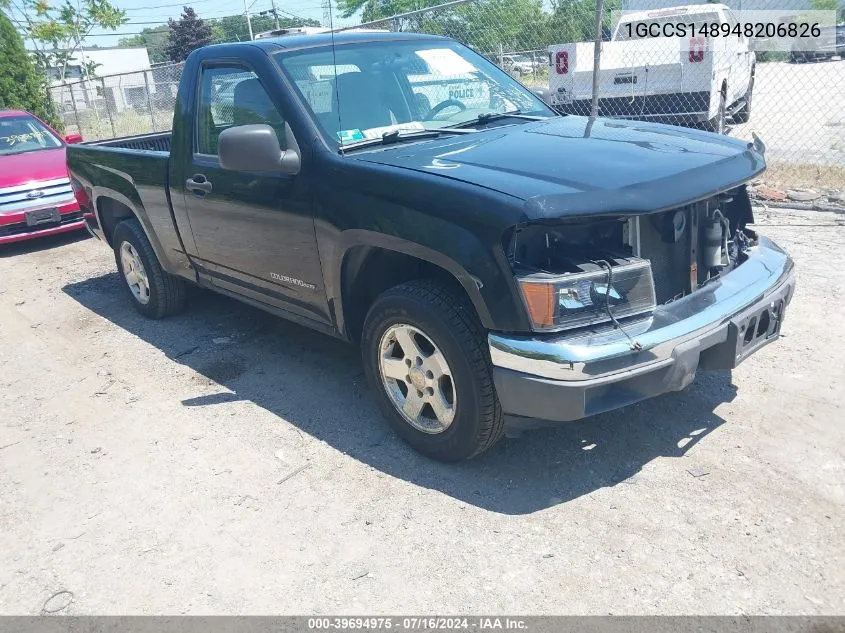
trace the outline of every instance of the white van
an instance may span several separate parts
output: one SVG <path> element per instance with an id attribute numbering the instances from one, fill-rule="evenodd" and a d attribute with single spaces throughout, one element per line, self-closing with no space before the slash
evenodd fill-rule
<path id="1" fill-rule="evenodd" d="M 611 41 L 602 43 L 599 84 L 599 115 L 606 117 L 661 120 L 674 123 L 706 123 L 714 131 L 724 133 L 727 122 L 746 123 L 750 116 L 756 58 L 746 38 L 733 36 L 708 38 L 696 34 L 684 37 L 641 37 L 650 28 L 652 33 L 662 33 L 665 24 L 694 24 L 713 23 L 737 25 L 736 16 L 724 4 L 702 4 L 647 11 L 625 13 L 614 30 Z M 591 112 L 594 42 L 562 44 L 549 47 L 550 81 L 549 89 L 553 107 L 563 112 L 586 115 Z"/>

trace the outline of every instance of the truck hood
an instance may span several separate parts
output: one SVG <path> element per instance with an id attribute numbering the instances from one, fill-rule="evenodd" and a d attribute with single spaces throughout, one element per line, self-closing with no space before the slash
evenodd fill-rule
<path id="1" fill-rule="evenodd" d="M 65 156 L 65 146 L 52 149 L 47 149 L 8 155 L 0 156 L 0 188 L 10 187 L 36 181 L 42 181 L 68 178 L 68 173 Z"/>
<path id="2" fill-rule="evenodd" d="M 527 219 L 536 219 L 617 213 L 643 214 L 681 206 L 742 184 L 765 169 L 762 143 L 751 143 L 696 130 L 644 122 L 569 116 L 490 129 L 471 134 L 350 154 L 353 159 L 428 173 L 473 184 L 521 199 Z"/>

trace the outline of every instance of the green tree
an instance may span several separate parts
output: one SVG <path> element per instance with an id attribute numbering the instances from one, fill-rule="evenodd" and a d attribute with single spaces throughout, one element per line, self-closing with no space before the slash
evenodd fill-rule
<path id="1" fill-rule="evenodd" d="M 148 53 L 151 63 L 158 63 L 167 62 L 169 59 L 167 51 L 170 29 L 168 25 L 162 25 L 151 28 L 146 28 L 142 29 L 141 33 L 130 37 L 120 38 L 118 42 L 119 46 L 142 46 L 147 48 Z"/>
<path id="2" fill-rule="evenodd" d="M 211 26 L 197 16 L 193 8 L 185 6 L 179 20 L 175 22 L 172 18 L 168 20 L 169 32 L 169 38 L 166 50 L 169 59 L 174 62 L 184 61 L 191 52 L 196 49 L 211 43 L 213 34 Z"/>
<path id="3" fill-rule="evenodd" d="M 549 44 L 559 43 L 591 41 L 595 39 L 596 33 L 596 0 L 553 0 L 553 13 L 551 21 L 550 32 L 554 37 L 554 41 L 550 41 Z M 612 12 L 621 10 L 621 0 L 604 0 L 603 25 L 609 29 L 611 25 Z"/>
<path id="4" fill-rule="evenodd" d="M 559 13 L 544 11 L 543 0 L 477 0 L 466 4 L 392 20 L 384 22 L 384 27 L 393 30 L 431 33 L 451 37 L 488 54 L 496 54 L 500 49 L 508 51 L 534 50 L 544 48 L 552 43 L 568 41 L 560 38 L 569 31 L 560 27 L 563 20 L 558 19 L 557 29 L 553 23 L 555 19 L 564 15 L 563 2 L 568 6 L 581 3 L 568 0 L 560 0 L 561 5 Z M 443 0 L 338 0 L 338 8 L 345 19 L 360 13 L 363 23 L 441 4 Z M 591 0 L 593 14 L 589 19 L 594 22 L 595 0 Z M 570 32 L 580 34 L 580 29 Z"/>
<path id="5" fill-rule="evenodd" d="M 249 29 L 244 15 L 240 14 L 230 15 L 208 21 L 212 28 L 214 42 L 219 43 L 224 42 L 249 41 Z M 252 18 L 252 28 L 254 33 L 273 30 L 275 26 L 274 19 L 268 15 L 263 16 L 256 16 Z M 303 26 L 320 26 L 320 22 L 312 19 L 300 19 L 279 17 L 280 28 L 289 28 Z"/>
<path id="6" fill-rule="evenodd" d="M 840 0 L 810 0 L 811 7 L 815 10 L 822 10 L 833 11 L 836 13 L 837 19 L 845 20 L 845 4 Z"/>
<path id="7" fill-rule="evenodd" d="M 20 109 L 28 111 L 40 117 L 55 127 L 60 125 L 44 81 L 37 71 L 32 59 L 25 49 L 22 38 L 12 23 L 4 14 L 0 12 L 0 67 L 3 71 L 0 75 L 0 109 Z"/>
<path id="8" fill-rule="evenodd" d="M 0 0 L 0 4 L 5 4 L 12 19 L 25 37 L 33 43 L 36 63 L 43 70 L 57 67 L 59 76 L 63 80 L 66 76 L 68 62 L 79 52 L 85 40 L 95 28 L 114 30 L 128 21 L 125 12 L 115 7 L 107 0 L 65 0 L 60 4 L 53 5 L 47 0 Z M 83 58 L 83 69 L 87 66 Z"/>
<path id="9" fill-rule="evenodd" d="M 337 6 L 343 18 L 348 18 L 360 12 L 362 21 L 370 21 L 441 4 L 444 0 L 337 0 Z"/>

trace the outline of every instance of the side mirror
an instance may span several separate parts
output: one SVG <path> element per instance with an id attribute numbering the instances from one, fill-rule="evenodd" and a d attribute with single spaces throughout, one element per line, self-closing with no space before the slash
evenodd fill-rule
<path id="1" fill-rule="evenodd" d="M 532 93 L 533 93 L 538 97 L 547 105 L 551 106 L 551 93 L 548 88 L 540 87 L 531 88 Z"/>
<path id="2" fill-rule="evenodd" d="M 64 138 L 65 143 L 70 144 L 77 144 L 83 142 L 83 138 L 81 134 L 76 133 L 66 134 Z"/>
<path id="3" fill-rule="evenodd" d="M 275 129 L 265 124 L 256 124 L 236 126 L 225 130 L 219 135 L 218 151 L 220 166 L 227 170 L 249 172 L 278 172 L 290 175 L 298 174 L 301 166 L 299 147 L 287 122 L 285 128 L 285 137 L 287 149 L 281 150 Z"/>

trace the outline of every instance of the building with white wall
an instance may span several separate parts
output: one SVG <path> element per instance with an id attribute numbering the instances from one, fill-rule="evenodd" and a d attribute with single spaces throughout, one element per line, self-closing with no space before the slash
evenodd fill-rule
<path id="1" fill-rule="evenodd" d="M 155 90 L 149 72 L 151 65 L 146 47 L 96 47 L 78 49 L 65 66 L 65 80 L 61 79 L 61 68 L 57 67 L 50 70 L 51 80 L 51 92 L 56 103 L 63 111 L 86 110 L 99 100 L 104 100 L 112 111 L 118 112 L 129 107 L 145 107 Z M 93 68 L 93 76 L 85 77 L 85 68 Z"/>

